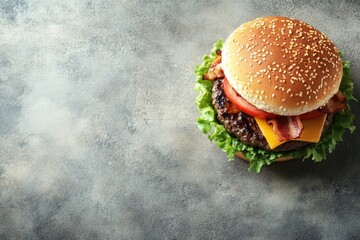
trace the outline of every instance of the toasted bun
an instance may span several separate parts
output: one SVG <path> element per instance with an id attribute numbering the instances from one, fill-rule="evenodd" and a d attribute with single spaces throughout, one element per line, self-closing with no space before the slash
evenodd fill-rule
<path id="1" fill-rule="evenodd" d="M 222 54 L 222 67 L 226 77 L 233 88 L 251 104 L 264 111 L 281 115 L 299 115 L 318 108 L 326 104 L 331 97 L 339 90 L 342 74 L 342 64 L 338 49 L 325 35 L 308 24 L 301 21 L 283 17 L 271 16 L 256 19 L 240 26 L 229 36 L 224 44 Z"/>
<path id="2" fill-rule="evenodd" d="M 276 158 L 275 162 L 282 162 L 292 160 L 296 158 L 290 157 L 281 157 L 277 159 Z M 248 158 L 245 157 L 242 153 L 243 152 L 236 152 L 235 155 L 239 158 L 246 161 L 249 161 Z"/>

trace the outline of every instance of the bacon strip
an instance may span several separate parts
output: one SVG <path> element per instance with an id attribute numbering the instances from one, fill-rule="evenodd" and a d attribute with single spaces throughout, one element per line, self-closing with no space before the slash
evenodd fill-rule
<path id="1" fill-rule="evenodd" d="M 208 72 L 209 73 L 204 74 L 203 78 L 206 80 L 214 80 L 219 78 L 223 78 L 225 76 L 221 66 L 221 53 L 218 53 L 217 57 L 214 59 L 212 63 Z"/>
<path id="2" fill-rule="evenodd" d="M 325 106 L 321 107 L 319 110 L 324 113 L 335 113 L 342 109 L 346 109 L 346 103 L 345 105 L 346 99 L 342 92 L 338 91 L 328 102 Z"/>
<path id="3" fill-rule="evenodd" d="M 299 138 L 301 133 L 303 129 L 303 126 L 300 120 L 300 116 L 282 116 L 272 119 L 267 119 L 267 123 L 270 125 L 273 125 L 273 132 L 277 135 L 278 139 L 280 142 L 288 140 L 291 140 Z"/>

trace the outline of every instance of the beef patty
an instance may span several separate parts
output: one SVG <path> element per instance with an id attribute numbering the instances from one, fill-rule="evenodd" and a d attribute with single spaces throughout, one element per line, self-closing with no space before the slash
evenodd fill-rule
<path id="1" fill-rule="evenodd" d="M 223 124 L 229 133 L 235 136 L 245 144 L 276 152 L 294 150 L 312 143 L 301 141 L 289 141 L 273 149 L 270 149 L 269 145 L 254 118 L 241 111 L 233 114 L 234 105 L 228 100 L 223 90 L 223 79 L 216 79 L 214 82 L 212 97 L 214 107 L 217 113 L 217 118 L 219 122 Z M 326 120 L 323 130 L 323 134 L 330 126 L 333 118 L 333 114 L 328 114 Z"/>

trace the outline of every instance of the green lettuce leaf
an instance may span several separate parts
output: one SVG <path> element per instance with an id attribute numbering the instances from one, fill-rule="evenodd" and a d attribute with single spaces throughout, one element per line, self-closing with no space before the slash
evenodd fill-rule
<path id="1" fill-rule="evenodd" d="M 216 51 L 222 49 L 223 45 L 222 38 L 217 42 L 209 55 L 204 55 L 202 64 L 196 66 L 194 72 L 196 76 L 196 80 L 195 89 L 199 94 L 196 99 L 196 104 L 200 113 L 197 122 L 198 127 L 203 133 L 208 135 L 209 140 L 215 142 L 218 147 L 224 151 L 230 160 L 233 160 L 236 152 L 240 151 L 249 159 L 250 165 L 248 169 L 250 171 L 260 172 L 262 165 L 269 165 L 280 157 L 292 157 L 305 159 L 309 158 L 316 162 L 326 159 L 327 152 L 331 153 L 334 150 L 337 143 L 343 140 L 342 137 L 347 128 L 352 132 L 356 129 L 353 123 L 354 116 L 350 111 L 349 101 L 347 101 L 347 109 L 339 111 L 335 116 L 331 126 L 322 137 L 318 143 L 309 145 L 305 147 L 289 152 L 273 152 L 254 147 L 247 145 L 228 133 L 224 126 L 217 121 L 215 109 L 212 104 L 212 93 L 213 81 L 203 80 L 203 75 L 208 72 L 212 61 L 217 56 Z M 356 100 L 353 94 L 353 82 L 350 75 L 350 66 L 348 60 L 343 63 L 343 75 L 340 89 L 348 100 Z"/>

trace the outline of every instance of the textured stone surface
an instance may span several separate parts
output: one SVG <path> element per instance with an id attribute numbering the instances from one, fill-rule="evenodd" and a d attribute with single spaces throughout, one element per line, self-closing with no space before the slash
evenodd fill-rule
<path id="1" fill-rule="evenodd" d="M 219 37 L 225 38 L 238 25 L 259 16 L 270 15 L 285 15 L 303 20 L 317 27 L 333 40 L 351 62 L 357 98 L 360 90 L 360 4 L 356 1 L 234 1 L 116 1 L 102 1 L 0 0 L 0 239 L 360 239 L 359 132 L 345 135 L 345 140 L 327 160 L 321 163 L 294 161 L 264 168 L 260 174 L 247 173 L 247 163 L 237 160 L 229 163 L 224 154 L 196 128 L 195 121 L 198 115 L 194 102 L 195 98 L 193 68 Z M 359 110 L 356 103 L 353 107 L 359 125 Z"/>

